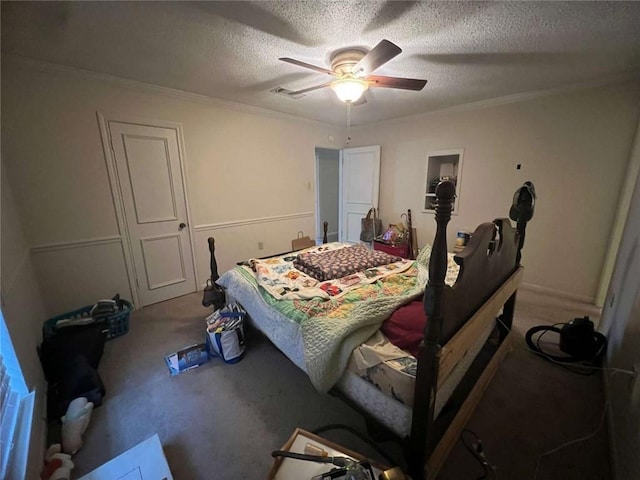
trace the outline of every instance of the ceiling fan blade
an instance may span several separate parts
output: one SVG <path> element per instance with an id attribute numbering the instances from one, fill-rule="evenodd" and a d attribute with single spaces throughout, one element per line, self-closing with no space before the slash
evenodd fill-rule
<path id="1" fill-rule="evenodd" d="M 291 58 L 283 57 L 284 58 L 279 58 L 279 60 L 292 64 L 305 68 L 313 70 L 333 76 L 336 76 L 336 74 L 330 70 L 310 64 L 297 60 Z"/>
<path id="2" fill-rule="evenodd" d="M 427 80 L 393 77 L 370 75 L 364 79 L 372 86 L 377 87 L 392 88 L 410 90 L 419 91 L 423 89 L 427 82 Z"/>
<path id="3" fill-rule="evenodd" d="M 352 71 L 354 74 L 363 73 L 367 75 L 402 52 L 401 48 L 386 39 L 383 39 L 372 49 L 354 66 Z"/>
<path id="4" fill-rule="evenodd" d="M 326 83 L 310 87 L 296 91 L 290 92 L 287 94 L 291 96 L 303 94 L 308 92 L 323 88 L 330 86 L 332 82 L 328 82 Z"/>

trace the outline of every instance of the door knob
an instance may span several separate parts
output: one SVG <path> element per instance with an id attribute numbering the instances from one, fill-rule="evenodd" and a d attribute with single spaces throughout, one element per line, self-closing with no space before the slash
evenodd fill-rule
<path id="1" fill-rule="evenodd" d="M 183 222 L 179 224 L 179 230 L 184 230 L 182 229 L 186 228 L 187 225 Z"/>

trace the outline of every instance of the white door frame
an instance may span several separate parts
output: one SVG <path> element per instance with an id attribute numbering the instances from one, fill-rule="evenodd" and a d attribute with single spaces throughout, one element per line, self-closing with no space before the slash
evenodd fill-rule
<path id="1" fill-rule="evenodd" d="M 182 124 L 163 120 L 151 119 L 134 115 L 110 113 L 106 114 L 98 111 L 97 116 L 105 158 L 116 218 L 121 241 L 129 285 L 132 293 L 134 306 L 140 306 L 140 299 L 136 280 L 130 234 L 126 223 L 123 197 L 119 180 L 116 171 L 116 159 L 112 149 L 110 133 L 108 122 L 112 121 L 116 122 L 171 129 L 175 130 L 178 144 L 179 162 L 184 192 L 189 240 L 192 252 L 192 258 L 194 273 L 194 287 L 196 292 L 198 274 L 196 262 L 196 255 L 189 199 L 183 132 Z"/>
<path id="2" fill-rule="evenodd" d="M 345 148 L 341 148 L 339 156 L 339 183 L 338 187 L 339 191 L 339 195 L 338 204 L 339 202 L 338 220 L 339 224 L 338 229 L 338 242 L 345 242 L 344 236 L 345 236 L 343 225 L 343 218 L 344 214 L 343 203 L 343 177 L 344 157 L 343 153 Z"/>
<path id="3" fill-rule="evenodd" d="M 316 232 L 315 237 L 316 243 L 322 243 L 323 234 L 322 236 L 323 228 L 323 220 L 320 215 L 320 173 L 320 165 L 317 150 L 319 148 L 338 152 L 339 157 L 338 158 L 339 180 L 338 189 L 338 224 L 337 229 L 338 237 L 338 241 L 340 241 L 341 222 L 340 212 L 341 190 L 341 184 L 340 180 L 342 165 L 342 149 L 333 147 L 332 148 L 326 147 L 315 147 L 314 153 L 315 163 L 315 214 Z"/>
<path id="4" fill-rule="evenodd" d="M 315 185 L 315 222 L 316 226 L 315 239 L 317 245 L 319 238 L 322 242 L 322 228 L 320 216 L 320 193 L 319 164 L 319 159 L 316 146 L 314 153 L 314 163 Z"/>

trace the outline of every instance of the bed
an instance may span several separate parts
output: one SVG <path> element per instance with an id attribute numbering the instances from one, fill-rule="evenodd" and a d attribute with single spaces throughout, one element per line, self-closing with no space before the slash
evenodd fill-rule
<path id="1" fill-rule="evenodd" d="M 437 226 L 434 242 L 421 250 L 415 261 L 399 259 L 345 275 L 334 280 L 324 278 L 315 284 L 290 265 L 307 257 L 352 254 L 351 247 L 329 244 L 239 266 L 223 274 L 217 282 L 226 289 L 228 298 L 241 304 L 248 313 L 251 323 L 268 337 L 290 360 L 307 374 L 317 390 L 337 392 L 359 410 L 402 440 L 410 475 L 415 479 L 432 479 L 436 476 L 510 346 L 512 323 L 517 291 L 523 272 L 520 261 L 526 225 L 533 213 L 534 190 L 526 184 L 515 194 L 510 216 L 517 224 L 516 230 L 505 217 L 478 226 L 464 250 L 455 256 L 447 252 L 446 228 L 450 218 L 456 188 L 449 182 L 442 182 L 436 189 L 437 203 L 435 217 Z M 419 331 L 410 353 L 392 343 L 383 332 L 391 333 L 388 325 L 416 317 L 416 298 L 420 301 L 419 312 L 429 319 L 418 324 Z M 288 287 L 272 276 L 280 270 L 294 279 Z M 310 290 L 300 287 L 301 279 Z"/>

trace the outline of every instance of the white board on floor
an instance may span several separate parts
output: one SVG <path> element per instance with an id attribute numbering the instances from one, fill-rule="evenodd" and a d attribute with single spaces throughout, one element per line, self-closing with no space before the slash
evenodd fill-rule
<path id="1" fill-rule="evenodd" d="M 159 439 L 158 435 L 156 434 L 106 463 L 89 473 L 80 478 L 79 480 L 173 480 L 170 470 Z"/>

